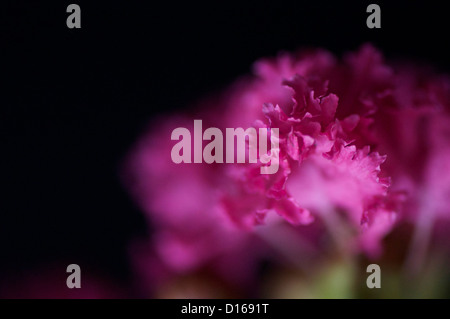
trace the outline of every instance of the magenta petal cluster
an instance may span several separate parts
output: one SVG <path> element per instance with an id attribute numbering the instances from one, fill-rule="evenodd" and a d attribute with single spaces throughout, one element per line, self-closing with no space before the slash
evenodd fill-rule
<path id="1" fill-rule="evenodd" d="M 381 54 L 369 44 L 340 61 L 331 54 L 323 50 L 303 51 L 297 54 L 282 54 L 275 58 L 255 62 L 254 75 L 241 78 L 219 95 L 199 103 L 199 111 L 194 117 L 180 114 L 163 119 L 141 138 L 130 154 L 124 175 L 127 186 L 145 213 L 153 230 L 151 240 L 152 262 L 172 273 L 183 273 L 209 268 L 235 283 L 251 277 L 252 268 L 259 258 L 273 258 L 274 242 L 283 243 L 283 256 L 290 255 L 294 260 L 302 257 L 295 240 L 316 253 L 334 247 L 350 253 L 365 252 L 370 258 L 382 254 L 382 240 L 400 220 L 411 220 L 418 223 L 422 220 L 450 219 L 450 98 L 450 85 L 448 79 L 410 66 L 390 66 L 384 62 Z M 171 130 L 184 126 L 193 132 L 193 119 L 202 119 L 205 126 L 221 128 L 275 128 L 279 130 L 278 171 L 272 175 L 260 174 L 261 163 L 249 164 L 174 164 L 169 154 L 175 142 L 170 139 Z M 289 245 L 280 236 L 280 226 L 292 234 Z"/>

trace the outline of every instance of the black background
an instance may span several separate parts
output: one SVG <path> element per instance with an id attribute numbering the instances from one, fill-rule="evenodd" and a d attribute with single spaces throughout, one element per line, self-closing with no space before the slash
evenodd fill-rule
<path id="1" fill-rule="evenodd" d="M 275 55 L 279 51 L 311 46 L 325 48 L 337 54 L 356 49 L 364 42 L 373 42 L 389 58 L 406 57 L 430 63 L 443 72 L 449 72 L 448 15 L 442 3 L 406 1 L 371 1 L 381 5 L 382 29 L 366 28 L 366 8 L 370 1 L 297 1 L 290 3 L 275 1 L 240 2 L 214 1 L 200 4 L 192 1 L 159 3 L 124 1 L 120 3 L 72 0 L 51 3 L 43 1 L 13 1 L 0 3 L 1 21 L 0 117 L 1 145 L 0 178 L 1 182 L 0 219 L 0 277 L 56 261 L 89 265 L 120 281 L 126 282 L 130 276 L 127 249 L 130 240 L 146 233 L 143 215 L 133 204 L 117 177 L 120 161 L 152 116 L 186 106 L 207 93 L 222 88 L 239 76 L 250 72 L 251 64 L 258 58 Z M 66 25 L 66 8 L 72 2 L 81 6 L 81 29 L 68 29 Z"/>

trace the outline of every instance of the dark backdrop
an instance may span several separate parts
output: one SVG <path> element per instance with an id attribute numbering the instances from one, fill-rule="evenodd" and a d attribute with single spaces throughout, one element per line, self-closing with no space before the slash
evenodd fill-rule
<path id="1" fill-rule="evenodd" d="M 144 219 L 120 184 L 117 172 L 121 159 L 153 115 L 184 107 L 211 90 L 218 90 L 238 76 L 249 72 L 252 62 L 261 57 L 306 46 L 320 46 L 338 54 L 355 49 L 364 42 L 373 42 L 390 58 L 404 56 L 430 62 L 443 71 L 449 71 L 448 14 L 440 3 L 408 1 L 373 1 L 381 6 L 383 28 L 370 30 L 366 26 L 366 8 L 370 1 L 295 1 L 291 3 L 276 1 L 239 2 L 211 1 L 207 4 L 197 4 L 191 1 L 149 4 L 156 1 L 131 2 L 65 1 L 52 2 L 22 1 L 1 2 L 1 44 L 0 128 L 1 132 L 0 275 L 15 273 L 59 260 L 90 265 L 125 283 L 130 273 L 127 257 L 127 244 L 134 238 L 145 233 Z M 66 7 L 71 3 L 80 4 L 82 13 L 82 28 L 70 30 L 66 26 Z"/>

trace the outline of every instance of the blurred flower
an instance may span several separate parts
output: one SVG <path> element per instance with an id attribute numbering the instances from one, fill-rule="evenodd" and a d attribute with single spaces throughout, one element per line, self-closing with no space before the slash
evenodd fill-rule
<path id="1" fill-rule="evenodd" d="M 242 78 L 221 94 L 201 102 L 196 116 L 177 115 L 160 120 L 138 142 L 130 153 L 124 174 L 125 183 L 145 213 L 153 230 L 149 247 L 133 250 L 136 263 L 151 283 L 163 283 L 175 276 L 207 269 L 235 287 L 250 287 L 255 281 L 261 259 L 277 264 L 291 262 L 307 271 L 315 261 L 334 250 L 343 255 L 352 255 L 361 252 L 374 259 L 382 253 L 382 240 L 398 222 L 413 221 L 418 229 L 413 250 L 423 253 L 436 220 L 450 220 L 450 149 L 449 80 L 410 66 L 392 67 L 385 64 L 380 53 L 367 44 L 357 52 L 347 55 L 340 63 L 329 53 L 321 50 L 305 51 L 298 54 L 282 54 L 276 58 L 261 60 L 255 64 L 254 75 Z M 279 128 L 279 171 L 272 175 L 260 175 L 261 164 L 174 164 L 169 154 L 174 143 L 170 138 L 171 130 L 183 126 L 193 132 L 193 119 L 203 119 L 204 126 L 221 128 Z"/>

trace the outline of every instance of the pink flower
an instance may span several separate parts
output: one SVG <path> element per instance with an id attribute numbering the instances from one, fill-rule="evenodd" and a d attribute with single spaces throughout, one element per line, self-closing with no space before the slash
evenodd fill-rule
<path id="1" fill-rule="evenodd" d="M 269 74 L 280 82 L 266 81 L 267 85 L 279 86 L 280 100 L 282 104 L 263 103 L 262 112 L 265 118 L 257 117 L 254 126 L 280 129 L 280 158 L 281 170 L 274 176 L 263 176 L 254 173 L 256 169 L 251 166 L 246 166 L 240 175 L 247 178 L 238 180 L 246 186 L 270 199 L 267 208 L 274 210 L 289 222 L 295 224 L 307 224 L 313 221 L 315 215 L 329 224 L 330 220 L 335 221 L 339 211 L 345 212 L 345 230 L 336 232 L 354 232 L 358 234 L 356 241 L 347 243 L 355 249 L 362 248 L 373 255 L 380 252 L 379 242 L 392 226 L 395 219 L 395 212 L 382 203 L 390 201 L 387 190 L 390 180 L 379 175 L 381 165 L 386 157 L 370 151 L 369 140 L 373 137 L 367 132 L 375 110 L 362 107 L 361 97 L 367 99 L 380 90 L 384 90 L 389 82 L 387 78 L 391 73 L 387 68 L 363 60 L 380 63 L 380 57 L 369 47 L 364 47 L 355 59 L 357 66 L 350 66 L 346 69 L 339 65 L 333 65 L 332 58 L 324 59 L 329 62 L 318 64 L 312 74 L 307 73 L 311 68 L 300 68 L 302 61 L 295 63 L 285 63 L 290 60 L 284 56 L 279 61 L 279 70 L 287 79 L 274 75 L 277 69 L 273 63 L 268 63 Z M 354 103 L 347 106 L 347 110 L 342 112 L 342 120 L 335 117 L 340 105 L 338 95 L 328 92 L 329 82 L 326 78 L 335 78 L 337 74 L 348 75 L 341 81 L 339 89 L 343 91 L 348 100 L 353 99 Z M 356 72 L 358 66 L 370 77 L 366 80 L 360 72 Z M 229 209 L 228 212 L 235 221 L 236 209 Z M 248 213 L 252 210 L 247 207 L 244 217 L 248 220 Z M 355 146 L 364 142 L 366 146 L 359 148 Z M 377 218 L 376 212 L 380 213 L 385 218 Z M 273 89 L 265 87 L 262 94 Z M 359 84 L 367 84 L 355 90 Z M 237 103 L 244 108 L 246 103 Z M 371 229 L 376 224 L 377 231 Z M 360 107 L 352 105 L 361 103 Z M 361 83 L 353 83 L 356 79 Z M 254 211 L 262 212 L 254 207 Z M 359 143 L 354 142 L 357 137 Z M 282 99 L 281 92 L 285 95 Z"/>
<path id="2" fill-rule="evenodd" d="M 295 261 L 316 257 L 325 251 L 336 248 L 347 254 L 362 252 L 374 258 L 382 253 L 382 240 L 398 221 L 413 220 L 421 230 L 437 219 L 450 220 L 450 190 L 449 83 L 446 79 L 422 73 L 410 67 L 397 69 L 385 64 L 380 53 L 368 44 L 357 52 L 346 56 L 341 63 L 326 51 L 306 51 L 297 55 L 283 54 L 276 58 L 261 60 L 255 64 L 255 75 L 240 79 L 222 94 L 202 101 L 195 119 L 202 119 L 205 127 L 229 128 L 250 127 L 279 130 L 278 171 L 272 175 L 260 174 L 261 162 L 253 164 L 174 164 L 169 156 L 174 143 L 170 138 L 171 130 L 181 126 L 193 131 L 193 117 L 177 116 L 163 120 L 139 141 L 130 155 L 125 174 L 126 183 L 136 200 L 145 212 L 153 231 L 150 243 L 151 258 L 139 258 L 142 267 L 169 276 L 209 269 L 231 282 L 243 284 L 256 273 L 255 268 L 261 258 L 269 258 L 274 262 L 282 262 L 283 258 Z"/>

